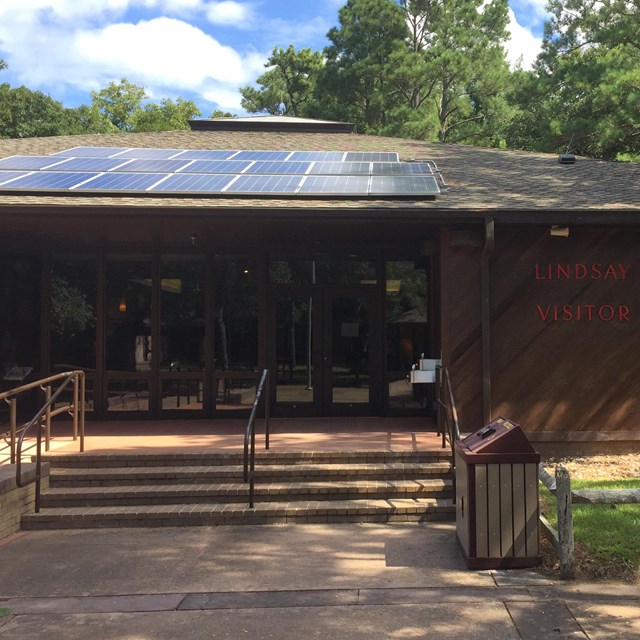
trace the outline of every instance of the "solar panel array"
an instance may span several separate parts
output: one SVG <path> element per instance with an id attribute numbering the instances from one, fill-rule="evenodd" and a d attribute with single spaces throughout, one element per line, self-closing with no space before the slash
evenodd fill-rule
<path id="1" fill-rule="evenodd" d="M 429 162 L 400 162 L 397 152 L 320 152 L 252 150 L 200 150 L 100 147 L 76 147 L 47 156 L 16 156 L 0 159 L 0 191 L 125 194 L 227 195 L 316 196 L 415 197 L 434 198 L 440 191 Z"/>

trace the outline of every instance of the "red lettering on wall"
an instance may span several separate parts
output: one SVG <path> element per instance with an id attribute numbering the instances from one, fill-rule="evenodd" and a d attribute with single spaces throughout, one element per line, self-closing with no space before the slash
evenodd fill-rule
<path id="1" fill-rule="evenodd" d="M 550 307 L 551 306 L 547 306 L 543 311 L 543 308 L 538 304 L 536 306 L 542 320 L 546 321 L 549 315 Z"/>
<path id="2" fill-rule="evenodd" d="M 620 272 L 621 279 L 624 280 L 626 279 L 626 275 L 629 270 L 630 266 L 631 265 L 627 265 L 625 268 L 623 264 L 617 264 L 618 268 Z"/>
<path id="3" fill-rule="evenodd" d="M 612 263 L 604 264 L 596 262 L 592 263 L 582 263 L 578 262 L 573 264 L 569 263 L 549 263 L 545 264 L 535 263 L 534 268 L 534 275 L 536 280 L 575 280 L 579 281 L 586 280 L 625 280 L 631 266 L 618 263 Z"/>
<path id="4" fill-rule="evenodd" d="M 587 304 L 541 305 L 536 303 L 536 309 L 539 316 L 542 321 L 558 321 L 569 322 L 574 321 L 631 322 L 631 310 L 629 306 L 623 305 L 601 304 L 603 305 Z"/>

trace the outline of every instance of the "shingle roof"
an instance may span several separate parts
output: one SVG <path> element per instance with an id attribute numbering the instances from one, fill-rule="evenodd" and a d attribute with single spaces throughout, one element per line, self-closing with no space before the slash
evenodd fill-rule
<path id="1" fill-rule="evenodd" d="M 629 213 L 640 210 L 640 164 L 616 163 L 580 158 L 572 165 L 560 165 L 556 155 L 491 149 L 354 134 L 220 131 L 175 131 L 173 132 L 88 135 L 6 140 L 0 140 L 0 157 L 15 155 L 45 155 L 76 146 L 101 146 L 218 149 L 251 149 L 339 151 L 398 151 L 401 160 L 430 159 L 437 163 L 449 186 L 435 201 L 307 200 L 303 202 L 304 208 L 325 209 L 391 209 L 491 213 L 541 212 L 619 211 Z M 25 195 L 0 193 L 0 206 L 79 206 L 108 207 L 112 206 L 214 208 L 297 209 L 301 208 L 301 199 L 277 199 L 213 197 L 196 198 L 138 197 Z"/>

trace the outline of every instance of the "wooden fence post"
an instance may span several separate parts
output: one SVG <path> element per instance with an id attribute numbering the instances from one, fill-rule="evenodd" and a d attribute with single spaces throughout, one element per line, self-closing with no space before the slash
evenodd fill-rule
<path id="1" fill-rule="evenodd" d="M 572 501 L 570 477 L 569 471 L 563 465 L 559 465 L 556 469 L 555 473 L 559 547 L 560 573 L 561 578 L 566 579 L 573 579 L 575 575 L 575 565 L 572 508 Z"/>

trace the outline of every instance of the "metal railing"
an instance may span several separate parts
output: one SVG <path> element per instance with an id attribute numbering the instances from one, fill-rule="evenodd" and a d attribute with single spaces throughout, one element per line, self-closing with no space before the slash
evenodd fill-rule
<path id="1" fill-rule="evenodd" d="M 266 399 L 264 405 L 265 431 L 265 449 L 269 449 L 270 444 L 269 439 L 269 392 L 268 369 L 264 369 L 261 377 L 256 389 L 256 394 L 245 433 L 244 440 L 243 473 L 243 478 L 245 483 L 249 482 L 249 508 L 254 508 L 255 465 L 255 419 L 262 394 L 264 389 Z"/>
<path id="2" fill-rule="evenodd" d="M 49 451 L 51 436 L 51 418 L 63 413 L 71 413 L 73 420 L 73 441 L 80 439 L 80 451 L 84 452 L 85 420 L 85 376 L 83 371 L 77 370 L 54 375 L 16 388 L 0 394 L 0 400 L 4 400 L 10 407 L 10 424 L 9 431 L 2 435 L 9 438 L 11 464 L 16 464 L 16 483 L 20 488 L 35 482 L 36 486 L 35 497 L 35 511 L 39 513 L 40 505 L 41 472 L 42 460 L 42 434 L 45 433 L 45 451 Z M 29 422 L 17 426 L 17 406 L 18 396 L 35 388 L 41 388 L 45 394 L 45 402 Z M 36 467 L 35 476 L 29 480 L 23 480 L 22 471 L 23 443 L 34 426 L 36 426 Z M 56 407 L 55 403 L 63 392 L 71 384 L 73 384 L 73 400 Z M 54 392 L 52 386 L 59 381 L 59 385 Z"/>
<path id="3" fill-rule="evenodd" d="M 452 453 L 456 441 L 460 440 L 460 432 L 457 411 L 451 385 L 450 378 L 447 368 L 439 365 L 436 368 L 436 422 L 438 431 L 442 436 L 442 448 L 446 448 L 448 440 Z"/>

